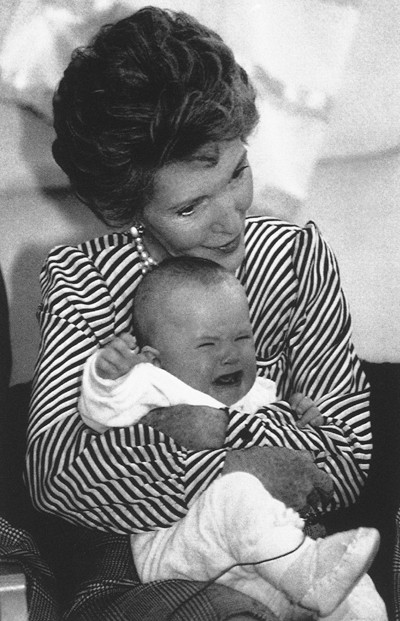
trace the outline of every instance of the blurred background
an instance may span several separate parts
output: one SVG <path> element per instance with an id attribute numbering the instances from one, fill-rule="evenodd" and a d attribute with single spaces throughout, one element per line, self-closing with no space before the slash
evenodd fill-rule
<path id="1" fill-rule="evenodd" d="M 220 33 L 255 80 L 262 122 L 248 146 L 255 177 L 254 212 L 274 215 L 302 224 L 311 219 L 316 222 L 338 257 L 344 286 L 353 314 L 354 339 L 359 356 L 374 362 L 400 362 L 400 3 L 396 0 L 218 0 L 159 0 L 155 5 L 189 12 Z M 35 312 L 40 299 L 39 272 L 48 250 L 56 244 L 79 242 L 105 232 L 105 228 L 69 192 L 67 179 L 52 161 L 51 96 L 74 48 L 87 42 L 102 23 L 114 21 L 149 2 L 101 0 L 2 0 L 0 17 L 0 261 L 9 299 L 13 354 L 12 384 L 31 379 L 39 340 Z"/>

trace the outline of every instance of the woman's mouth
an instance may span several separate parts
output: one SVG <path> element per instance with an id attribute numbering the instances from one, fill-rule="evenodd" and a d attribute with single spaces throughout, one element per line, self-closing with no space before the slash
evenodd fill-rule
<path id="1" fill-rule="evenodd" d="M 234 252 L 238 249 L 242 242 L 242 236 L 240 233 L 239 235 L 229 242 L 223 245 L 219 246 L 212 247 L 211 250 L 223 253 L 224 254 L 229 254 Z"/>

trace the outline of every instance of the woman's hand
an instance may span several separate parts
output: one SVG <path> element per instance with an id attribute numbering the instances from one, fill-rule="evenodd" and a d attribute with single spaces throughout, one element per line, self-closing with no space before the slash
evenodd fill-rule
<path id="1" fill-rule="evenodd" d="M 188 449 L 196 451 L 221 448 L 224 444 L 228 422 L 228 415 L 224 410 L 205 406 L 195 406 L 183 404 L 169 407 L 155 409 L 141 419 L 141 422 L 147 424 L 173 438 L 174 440 Z"/>
<path id="2" fill-rule="evenodd" d="M 273 496 L 298 511 L 308 506 L 315 508 L 324 507 L 332 497 L 333 487 L 331 478 L 314 464 L 309 452 L 277 447 L 255 447 L 245 449 L 228 451 L 222 474 L 237 471 L 249 472 L 258 478 Z M 224 444 L 228 420 L 228 416 L 224 410 L 203 406 L 178 405 L 171 407 L 154 410 L 144 417 L 141 421 L 168 435 L 190 450 L 219 449 Z"/>
<path id="3" fill-rule="evenodd" d="M 236 471 L 243 471 L 255 475 L 273 496 L 298 512 L 309 505 L 315 509 L 323 507 L 327 504 L 333 493 L 333 484 L 330 476 L 320 469 L 314 463 L 309 452 L 277 447 L 260 447 L 256 446 L 242 450 L 234 450 L 227 453 L 222 474 L 226 474 Z"/>
<path id="4" fill-rule="evenodd" d="M 320 411 L 312 400 L 307 396 L 299 392 L 295 392 L 288 400 L 293 412 L 297 418 L 297 427 L 302 428 L 309 424 L 314 427 L 320 426 L 325 423 Z"/>

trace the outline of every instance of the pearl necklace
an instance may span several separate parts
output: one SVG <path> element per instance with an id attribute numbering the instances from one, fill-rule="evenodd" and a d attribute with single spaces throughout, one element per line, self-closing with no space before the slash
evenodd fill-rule
<path id="1" fill-rule="evenodd" d="M 130 230 L 133 237 L 133 241 L 141 263 L 142 274 L 144 274 L 157 264 L 157 263 L 149 254 L 146 250 L 144 245 L 142 236 L 144 231 L 144 226 L 135 227 L 137 226 L 132 226 Z"/>

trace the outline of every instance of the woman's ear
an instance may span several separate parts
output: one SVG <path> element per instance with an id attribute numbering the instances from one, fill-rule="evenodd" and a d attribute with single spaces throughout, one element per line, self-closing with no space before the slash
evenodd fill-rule
<path id="1" fill-rule="evenodd" d="M 159 368 L 161 368 L 161 364 L 160 355 L 159 351 L 151 346 L 145 345 L 141 350 L 140 354 L 143 354 L 146 358 L 148 362 Z"/>

